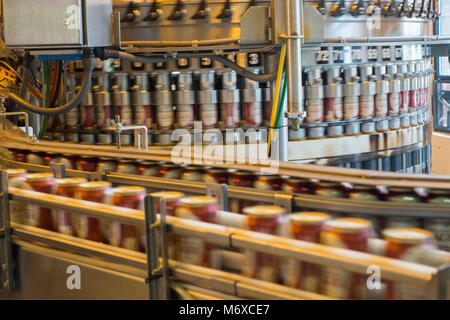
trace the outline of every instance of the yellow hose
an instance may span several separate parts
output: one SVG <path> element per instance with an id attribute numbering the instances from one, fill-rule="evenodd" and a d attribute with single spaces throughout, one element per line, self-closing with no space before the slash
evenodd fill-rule
<path id="1" fill-rule="evenodd" d="M 283 44 L 281 50 L 279 63 L 278 67 L 277 78 L 276 82 L 275 93 L 273 101 L 269 132 L 268 139 L 268 147 L 267 152 L 269 158 L 270 155 L 271 143 L 272 131 L 275 125 L 276 118 L 278 113 L 279 101 L 281 87 L 283 71 L 284 69 L 286 49 L 286 44 Z"/>

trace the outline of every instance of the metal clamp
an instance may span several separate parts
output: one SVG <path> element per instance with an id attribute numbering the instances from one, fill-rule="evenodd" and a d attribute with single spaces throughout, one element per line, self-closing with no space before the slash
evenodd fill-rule
<path id="1" fill-rule="evenodd" d="M 224 184 L 219 184 L 207 183 L 206 186 L 206 192 L 207 196 L 211 196 L 217 198 L 219 202 L 220 209 L 226 211 L 228 211 L 229 206 L 228 201 L 228 185 Z"/>
<path id="2" fill-rule="evenodd" d="M 58 179 L 64 179 L 66 176 L 66 167 L 64 163 L 50 163 L 50 165 L 53 175 Z"/>
<path id="3" fill-rule="evenodd" d="M 111 127 L 105 129 L 107 130 L 116 132 L 117 148 L 120 149 L 122 148 L 121 143 L 121 133 L 124 131 L 134 131 L 134 147 L 140 150 L 143 149 L 148 150 L 148 130 L 146 126 L 124 126 L 124 121 L 120 119 L 118 114 L 115 119 L 116 120 L 111 120 Z"/>

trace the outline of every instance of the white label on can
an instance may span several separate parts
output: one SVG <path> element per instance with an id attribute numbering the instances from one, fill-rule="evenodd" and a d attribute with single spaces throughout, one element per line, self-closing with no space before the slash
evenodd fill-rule
<path id="1" fill-rule="evenodd" d="M 343 119 L 343 105 L 342 98 L 338 97 L 334 98 L 327 98 L 327 110 L 326 119 L 328 122 L 339 121 Z"/>
<path id="2" fill-rule="evenodd" d="M 121 121 L 125 121 L 125 125 L 131 125 L 132 123 L 132 110 L 130 106 L 119 106 L 118 108 L 118 112 L 120 116 Z"/>
<path id="3" fill-rule="evenodd" d="M 389 114 L 391 115 L 395 115 L 399 114 L 400 109 L 400 105 L 401 101 L 400 93 L 390 93 L 389 96 Z"/>
<path id="4" fill-rule="evenodd" d="M 239 123 L 240 113 L 239 103 L 225 103 L 221 105 L 222 109 L 222 118 L 224 122 L 224 125 L 229 127 L 237 125 Z"/>
<path id="5" fill-rule="evenodd" d="M 321 122 L 323 121 L 324 111 L 323 100 L 321 99 L 310 99 L 308 100 L 307 113 L 307 117 L 306 119 L 308 123 L 312 123 Z"/>
<path id="6" fill-rule="evenodd" d="M 374 116 L 375 104 L 374 96 L 373 95 L 370 95 L 366 96 L 361 96 L 360 99 L 360 117 L 364 119 L 372 118 Z"/>
<path id="7" fill-rule="evenodd" d="M 377 96 L 376 94 L 375 105 L 375 111 L 376 117 L 382 117 L 387 115 L 388 111 L 388 103 L 387 94 L 378 94 Z"/>
<path id="8" fill-rule="evenodd" d="M 180 127 L 189 127 L 193 125 L 194 115 L 194 109 L 193 105 L 178 105 L 177 108 L 177 117 Z"/>
<path id="9" fill-rule="evenodd" d="M 164 106 L 157 106 L 157 111 L 156 115 L 158 126 L 161 128 L 168 128 L 172 127 L 174 120 L 174 111 L 172 106 L 166 105 L 162 105 Z"/>
<path id="10" fill-rule="evenodd" d="M 204 256 L 206 244 L 204 239 L 196 237 L 177 237 L 177 246 L 180 260 L 185 263 L 192 264 L 201 265 Z M 182 208 L 178 208 L 176 211 L 176 216 L 185 219 L 194 220 L 198 220 L 195 214 L 193 214 L 190 210 Z"/>
<path id="11" fill-rule="evenodd" d="M 65 114 L 64 117 L 66 126 L 71 127 L 77 126 L 79 123 L 79 112 L 78 108 L 75 108 Z"/>
<path id="12" fill-rule="evenodd" d="M 202 105 L 201 108 L 200 112 L 200 116 L 204 126 L 215 126 L 217 123 L 217 116 L 218 118 L 217 111 L 217 106 L 213 105 Z"/>
<path id="13" fill-rule="evenodd" d="M 134 107 L 135 115 L 135 125 L 144 125 L 148 128 L 150 128 L 152 123 L 152 120 L 150 110 L 150 106 L 147 106 L 139 105 Z"/>
<path id="14" fill-rule="evenodd" d="M 261 103 L 257 102 L 247 102 L 246 104 L 245 102 L 246 108 L 246 119 L 248 124 L 253 125 L 260 125 L 262 122 L 262 107 Z"/>
<path id="15" fill-rule="evenodd" d="M 359 117 L 359 97 L 357 96 L 352 96 L 348 97 L 345 97 L 344 102 L 344 118 L 345 120 L 349 120 L 358 119 Z"/>

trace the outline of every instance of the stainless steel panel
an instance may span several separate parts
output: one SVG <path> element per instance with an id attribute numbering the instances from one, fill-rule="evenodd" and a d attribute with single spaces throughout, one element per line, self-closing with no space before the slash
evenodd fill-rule
<path id="1" fill-rule="evenodd" d="M 32 0 L 3 0 L 5 33 L 5 41 L 8 46 L 15 47 L 21 47 L 51 45 L 61 45 L 78 46 L 83 43 L 83 33 L 81 20 L 82 14 L 81 0 L 42 0 L 38 1 Z"/>
<path id="2" fill-rule="evenodd" d="M 112 0 L 42 0 L 38 1 L 32 0 L 3 0 L 4 12 L 5 38 L 7 46 L 22 48 L 77 48 L 85 46 L 93 47 L 110 46 L 112 42 Z"/>
<path id="3" fill-rule="evenodd" d="M 18 277 L 18 287 L 16 291 L 9 293 L 4 290 L 0 290 L 0 298 L 5 299 L 107 299 L 111 300 L 116 299 L 148 299 L 148 287 L 143 276 L 139 276 L 124 272 L 115 271 L 83 260 L 81 256 L 49 249 L 37 251 L 31 250 L 27 248 L 17 247 Z M 81 284 L 81 290 L 74 289 L 70 290 L 67 286 L 67 279 L 71 275 L 67 273 L 67 268 L 72 265 L 80 266 Z"/>

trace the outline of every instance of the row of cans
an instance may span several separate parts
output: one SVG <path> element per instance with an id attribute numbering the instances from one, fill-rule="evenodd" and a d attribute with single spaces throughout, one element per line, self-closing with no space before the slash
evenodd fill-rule
<path id="1" fill-rule="evenodd" d="M 412 62 L 383 63 L 323 67 L 317 66 L 304 69 L 304 85 L 305 107 L 307 114 L 306 123 L 336 122 L 363 119 L 380 118 L 413 112 L 431 105 L 431 93 L 433 74 L 431 58 Z"/>
<path id="2" fill-rule="evenodd" d="M 375 296 L 368 290 L 365 277 L 337 268 L 325 267 L 292 259 L 281 259 L 269 254 L 248 249 L 244 252 L 246 260 L 241 271 L 245 276 L 286 285 L 308 291 L 324 294 L 331 297 L 347 299 L 385 298 L 390 299 L 425 299 L 424 291 L 408 284 L 389 282 L 383 284 L 384 290 L 377 290 Z M 286 217 L 289 222 L 289 236 L 294 239 L 362 252 L 369 252 L 369 239 L 376 237 L 370 220 L 358 218 L 333 218 L 328 214 L 316 212 L 304 212 L 286 216 L 283 208 L 274 206 L 253 206 L 244 208 L 243 213 L 247 216 L 246 223 L 248 229 L 257 232 L 276 235 L 280 233 L 280 225 Z M 116 222 L 85 216 L 74 215 L 62 210 L 56 210 L 15 202 L 10 205 L 13 221 L 90 240 L 137 251 L 145 251 L 145 234 L 143 229 Z M 49 173 L 26 174 L 23 169 L 9 169 L 10 185 L 40 192 L 133 209 L 142 210 L 146 189 L 141 187 L 121 187 L 113 188 L 109 182 L 87 182 L 81 178 L 70 178 L 57 180 Z M 381 254 L 391 258 L 435 266 L 436 260 L 433 256 L 436 248 L 433 233 L 417 228 L 388 228 L 382 233 L 387 242 Z M 167 214 L 187 219 L 211 223 L 216 223 L 216 213 L 219 208 L 216 198 L 202 196 L 188 197 L 179 192 L 159 192 L 152 195 L 158 198 L 165 198 L 167 202 Z M 186 263 L 204 266 L 214 266 L 218 257 L 216 247 L 208 243 L 202 238 L 170 235 L 168 239 L 169 257 Z"/>
<path id="3" fill-rule="evenodd" d="M 194 121 L 201 121 L 204 128 L 227 127 L 233 127 L 243 124 L 251 126 L 260 126 L 266 124 L 270 118 L 270 88 L 260 86 L 258 82 L 244 79 L 239 84 L 236 72 L 231 70 L 225 71 L 218 77 L 214 70 L 205 70 L 195 74 L 188 72 L 181 72 L 174 75 L 167 73 L 148 74 L 143 72 L 130 74 L 124 73 L 101 73 L 96 76 L 92 89 L 86 96 L 78 108 L 73 109 L 65 114 L 52 117 L 48 128 L 79 128 L 83 130 L 95 129 L 106 129 L 111 127 L 111 122 L 117 115 L 127 125 L 141 125 L 151 129 L 194 128 Z M 73 74 L 68 92 L 74 93 L 78 79 Z"/>
<path id="4" fill-rule="evenodd" d="M 417 150 L 387 157 L 369 160 L 340 163 L 331 165 L 345 168 L 349 168 L 384 171 L 389 172 L 408 173 L 431 174 L 431 144 L 427 145 L 427 146 Z"/>
<path id="5" fill-rule="evenodd" d="M 388 281 L 380 284 L 379 288 L 375 290 L 371 289 L 367 286 L 367 276 L 356 274 L 338 267 L 326 267 L 311 263 L 287 258 L 278 258 L 266 253 L 248 250 L 245 257 L 244 274 L 248 276 L 267 281 L 282 283 L 288 286 L 340 299 L 426 299 L 425 292 L 420 288 L 407 284 Z M 370 239 L 375 238 L 372 223 L 367 220 L 359 218 L 333 218 L 327 214 L 319 212 L 303 212 L 284 216 L 284 211 L 281 207 L 267 206 L 256 206 L 245 208 L 244 213 L 248 215 L 247 223 L 249 230 L 276 235 L 279 231 L 279 225 L 283 219 L 288 220 L 289 236 L 294 239 L 303 241 L 323 244 L 329 247 L 334 247 L 363 252 L 371 252 Z M 422 229 L 414 228 L 387 228 L 381 233 L 387 244 L 377 253 L 391 258 L 435 266 L 441 262 L 437 257 L 435 241 L 433 233 Z"/>
<path id="6" fill-rule="evenodd" d="M 52 163 L 64 163 L 67 169 L 71 169 L 92 172 L 115 172 L 125 174 L 161 177 L 171 179 L 180 179 L 190 181 L 199 181 L 230 185 L 239 187 L 254 188 L 261 190 L 283 191 L 291 193 L 316 195 L 335 198 L 340 197 L 351 197 L 353 191 L 366 189 L 377 196 L 377 200 L 386 201 L 408 201 L 413 202 L 430 201 L 437 194 L 447 194 L 450 199 L 450 190 L 431 189 L 424 192 L 421 188 L 395 187 L 386 188 L 381 186 L 353 185 L 347 183 L 323 181 L 312 179 L 271 175 L 241 170 L 198 166 L 194 165 L 179 165 L 168 162 L 144 160 L 120 159 L 109 157 L 80 156 L 71 154 L 63 154 L 48 152 L 31 152 L 27 150 L 11 149 L 12 157 L 18 162 L 49 166 Z M 405 198 L 391 196 L 396 193 L 405 194 Z"/>

